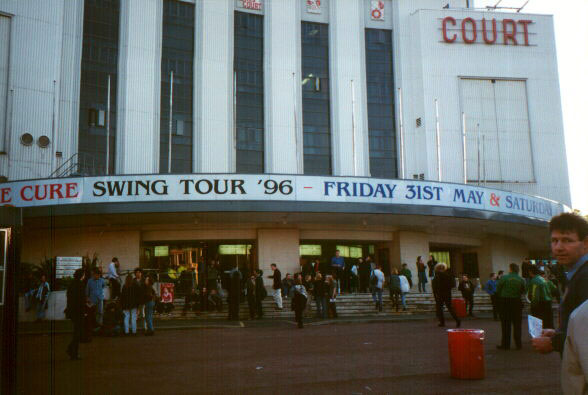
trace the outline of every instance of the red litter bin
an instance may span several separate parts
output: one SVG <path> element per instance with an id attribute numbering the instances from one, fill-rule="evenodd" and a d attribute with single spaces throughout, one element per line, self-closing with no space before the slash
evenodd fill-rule
<path id="1" fill-rule="evenodd" d="M 477 329 L 447 329 L 448 336 L 449 354 L 451 370 L 451 377 L 458 379 L 483 379 L 485 375 L 484 346 L 484 331 Z"/>
<path id="2" fill-rule="evenodd" d="M 452 299 L 452 305 L 455 312 L 458 317 L 461 318 L 466 317 L 467 313 L 465 300 L 463 299 Z"/>

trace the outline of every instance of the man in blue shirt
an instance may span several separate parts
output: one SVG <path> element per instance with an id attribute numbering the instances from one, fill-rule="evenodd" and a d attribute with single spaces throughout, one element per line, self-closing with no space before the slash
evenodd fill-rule
<path id="1" fill-rule="evenodd" d="M 555 350 L 562 354 L 565 342 L 569 317 L 575 309 L 588 299 L 588 221 L 578 215 L 570 213 L 564 213 L 554 217 L 550 220 L 551 243 L 552 255 L 567 268 L 567 276 L 568 282 L 566 291 L 560 304 L 560 325 L 557 330 L 545 329 L 542 336 L 533 339 L 532 343 L 535 349 L 542 353 L 548 353 Z"/>
<path id="2" fill-rule="evenodd" d="M 496 291 L 497 289 L 497 278 L 495 273 L 491 273 L 490 275 L 490 279 L 488 280 L 484 286 L 484 290 L 489 294 L 491 299 L 493 310 L 493 318 L 495 321 L 498 320 L 497 299 Z"/>
<path id="3" fill-rule="evenodd" d="M 97 267 L 92 270 L 92 278 L 89 279 L 86 286 L 86 295 L 91 305 L 96 306 L 96 322 L 101 326 L 103 322 L 103 308 L 104 294 L 105 280 L 100 277 L 100 271 Z"/>
<path id="4" fill-rule="evenodd" d="M 343 275 L 344 263 L 344 258 L 340 256 L 340 250 L 336 250 L 335 255 L 331 260 L 331 270 L 336 279 L 338 293 L 341 294 L 341 287 L 340 289 L 341 281 L 341 276 Z"/>

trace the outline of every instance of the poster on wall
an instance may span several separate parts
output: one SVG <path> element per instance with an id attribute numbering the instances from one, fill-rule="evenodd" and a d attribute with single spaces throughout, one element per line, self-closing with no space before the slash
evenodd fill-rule
<path id="1" fill-rule="evenodd" d="M 247 9 L 261 11 L 262 9 L 262 0 L 240 0 L 241 6 L 242 8 Z"/>
<path id="2" fill-rule="evenodd" d="M 306 8 L 308 13 L 317 14 L 321 14 L 322 12 L 321 4 L 321 0 L 306 0 Z"/>
<path id="3" fill-rule="evenodd" d="M 383 21 L 385 20 L 384 7 L 384 1 L 382 0 L 372 0 L 371 3 L 371 20 L 379 21 Z"/>
<path id="4" fill-rule="evenodd" d="M 78 269 L 82 268 L 83 258 L 81 257 L 56 257 L 56 278 L 73 277 L 74 272 Z"/>
<path id="5" fill-rule="evenodd" d="M 173 303 L 174 299 L 174 284 L 172 283 L 160 283 L 160 294 L 161 302 L 164 303 Z"/>

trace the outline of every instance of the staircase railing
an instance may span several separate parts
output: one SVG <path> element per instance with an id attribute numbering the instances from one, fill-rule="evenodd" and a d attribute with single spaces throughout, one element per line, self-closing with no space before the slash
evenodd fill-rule
<path id="1" fill-rule="evenodd" d="M 105 170 L 104 166 L 98 164 L 97 160 L 92 155 L 84 153 L 75 153 L 53 172 L 51 174 L 49 178 L 77 177 L 90 176 L 96 176 L 105 175 Z"/>

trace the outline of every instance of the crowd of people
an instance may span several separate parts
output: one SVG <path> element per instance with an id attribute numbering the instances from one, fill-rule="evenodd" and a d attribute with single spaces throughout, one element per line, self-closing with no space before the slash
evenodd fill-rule
<path id="1" fill-rule="evenodd" d="M 137 320 L 142 319 L 144 334 L 151 337 L 154 333 L 153 317 L 156 303 L 160 303 L 154 288 L 154 282 L 152 276 L 143 276 L 143 270 L 139 268 L 127 274 L 122 285 L 112 285 L 113 281 L 117 281 L 121 277 L 118 273 L 119 260 L 114 257 L 109 266 L 108 279 L 111 285 L 111 292 L 109 300 L 105 299 L 105 290 L 107 283 L 98 267 L 90 269 L 77 269 L 67 290 L 67 305 L 65 311 L 66 318 L 72 321 L 73 335 L 67 350 L 68 354 L 73 361 L 79 359 L 78 349 L 80 342 L 90 342 L 94 335 L 115 336 L 119 335 L 130 336 L 137 336 Z M 111 273 L 117 273 L 117 278 L 110 277 Z"/>

